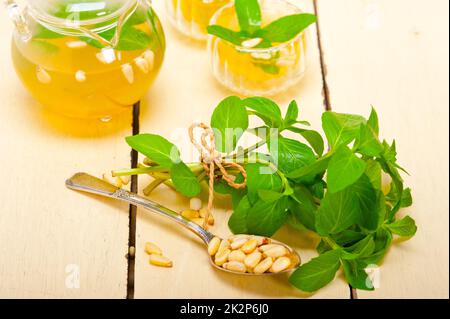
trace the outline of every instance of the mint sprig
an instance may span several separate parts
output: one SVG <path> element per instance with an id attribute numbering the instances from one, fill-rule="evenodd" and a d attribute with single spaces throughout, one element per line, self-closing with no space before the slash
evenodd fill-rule
<path id="1" fill-rule="evenodd" d="M 221 151 L 224 160 L 239 163 L 245 167 L 247 174 L 247 188 L 235 190 L 223 180 L 221 172 L 217 171 L 215 175 L 215 191 L 230 196 L 234 212 L 227 223 L 232 232 L 272 236 L 286 223 L 299 230 L 298 237 L 306 228 L 321 238 L 317 248 L 318 256 L 300 267 L 292 274 L 290 282 L 299 289 L 310 292 L 321 288 L 333 280 L 337 271 L 342 267 L 347 281 L 355 288 L 369 290 L 374 289 L 364 269 L 369 265 L 380 263 L 392 244 L 394 235 L 410 238 L 418 231 L 414 221 L 409 215 L 400 220 L 396 217 L 399 210 L 412 204 L 411 190 L 405 187 L 400 173 L 404 171 L 397 162 L 396 144 L 379 139 L 379 126 L 377 113 L 373 108 L 368 119 L 359 115 L 338 113 L 327 111 L 322 115 L 322 127 L 330 148 L 324 153 L 324 142 L 320 133 L 306 127 L 309 123 L 299 119 L 300 111 L 296 101 L 291 102 L 284 116 L 275 101 L 260 97 L 243 99 L 234 96 L 224 99 L 214 110 L 210 125 L 215 129 L 216 147 Z M 126 138 L 130 146 L 147 157 L 146 164 L 136 169 L 114 171 L 114 175 L 147 174 L 187 196 L 196 196 L 209 180 L 201 163 L 182 163 L 178 149 L 172 143 L 157 135 L 144 134 Z M 260 136 L 259 143 L 247 148 L 238 147 L 244 131 Z M 382 175 L 387 175 L 391 177 L 390 191 L 383 194 Z M 287 131 L 297 133 L 299 140 L 284 136 Z M 250 118 L 256 119 L 259 125 L 249 128 Z M 239 172 L 231 171 L 239 182 L 244 179 Z M 268 153 L 260 152 L 262 146 L 268 146 Z"/>

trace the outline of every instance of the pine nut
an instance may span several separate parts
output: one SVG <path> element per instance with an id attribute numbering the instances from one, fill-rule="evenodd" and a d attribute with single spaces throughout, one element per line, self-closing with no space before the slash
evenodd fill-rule
<path id="1" fill-rule="evenodd" d="M 227 262 L 228 256 L 229 255 L 231 251 L 228 249 L 224 249 L 218 251 L 215 256 L 214 261 L 216 265 L 221 266 L 226 262 Z"/>
<path id="2" fill-rule="evenodd" d="M 273 263 L 273 261 L 271 257 L 267 257 L 256 266 L 254 268 L 254 273 L 259 274 L 265 273 L 272 265 Z"/>
<path id="3" fill-rule="evenodd" d="M 244 239 L 248 239 L 252 236 L 244 234 L 243 234 L 235 234 L 237 235 L 233 235 L 229 237 L 229 240 L 232 242 L 239 239 L 246 238 Z"/>
<path id="4" fill-rule="evenodd" d="M 211 256 L 215 255 L 218 251 L 220 246 L 221 241 L 220 238 L 216 237 L 215 237 L 209 242 L 208 247 L 208 252 L 210 256 Z"/>
<path id="5" fill-rule="evenodd" d="M 231 251 L 231 252 L 228 256 L 228 261 L 233 261 L 244 262 L 246 255 L 240 250 L 233 250 L 235 251 Z"/>
<path id="6" fill-rule="evenodd" d="M 255 238 L 257 242 L 257 245 L 258 247 L 264 245 L 268 244 L 270 243 L 270 239 L 266 237 L 260 236 L 253 236 L 254 240 Z"/>
<path id="7" fill-rule="evenodd" d="M 148 242 L 145 245 L 145 249 L 146 253 L 150 254 L 151 255 L 155 254 L 156 255 L 162 255 L 162 250 L 156 245 L 152 243 Z"/>
<path id="8" fill-rule="evenodd" d="M 267 250 L 263 253 L 265 257 L 270 257 L 275 258 L 284 256 L 288 253 L 287 249 L 283 246 L 277 245 L 277 246 Z"/>
<path id="9" fill-rule="evenodd" d="M 267 245 L 263 245 L 259 247 L 259 251 L 264 252 L 274 247 L 278 246 L 280 245 L 274 244 L 265 244 Z"/>
<path id="10" fill-rule="evenodd" d="M 185 210 L 180 214 L 184 217 L 191 220 L 195 219 L 200 217 L 199 212 L 195 210 L 187 209 L 189 210 Z"/>
<path id="11" fill-rule="evenodd" d="M 172 261 L 166 257 L 159 255 L 152 254 L 151 256 L 150 254 L 150 258 L 149 260 L 150 264 L 161 267 L 172 267 L 173 265 Z"/>
<path id="12" fill-rule="evenodd" d="M 234 240 L 231 244 L 231 248 L 234 250 L 241 248 L 248 240 L 247 238 L 241 238 Z"/>
<path id="13" fill-rule="evenodd" d="M 248 268 L 252 269 L 261 261 L 262 257 L 262 256 L 261 252 L 257 251 L 255 251 L 249 255 L 245 258 L 244 263 Z"/>
<path id="14" fill-rule="evenodd" d="M 224 268 L 231 271 L 246 273 L 246 268 L 244 264 L 241 262 L 235 261 L 231 261 L 224 264 L 223 263 L 223 268 Z"/>
<path id="15" fill-rule="evenodd" d="M 208 220 L 208 224 L 212 226 L 213 224 L 214 226 L 215 221 L 213 215 L 209 215 Z"/>
<path id="16" fill-rule="evenodd" d="M 253 252 L 256 249 L 257 245 L 257 240 L 255 239 L 249 239 L 241 248 L 241 249 L 245 254 L 249 254 Z"/>
<path id="17" fill-rule="evenodd" d="M 123 185 L 128 185 L 130 183 L 131 179 L 131 177 L 129 176 L 121 176 L 119 177 Z"/>
<path id="18" fill-rule="evenodd" d="M 107 173 L 103 174 L 103 180 L 110 184 L 115 186 L 119 188 L 122 187 L 122 183 L 120 179 L 116 177 L 113 177 L 111 173 L 107 174 L 105 174 Z"/>
<path id="19" fill-rule="evenodd" d="M 230 247 L 230 245 L 229 241 L 224 239 L 224 240 L 221 241 L 218 251 L 219 253 L 222 250 L 226 249 Z"/>
<path id="20" fill-rule="evenodd" d="M 270 269 L 270 272 L 277 273 L 285 270 L 289 268 L 291 264 L 291 262 L 290 258 L 286 257 L 279 257 L 273 264 Z"/>
<path id="21" fill-rule="evenodd" d="M 205 218 L 207 214 L 207 208 L 201 208 L 199 211 L 200 216 L 201 218 Z M 214 216 L 211 214 L 209 214 L 208 220 L 208 224 L 210 225 L 214 225 L 215 221 Z"/>
<path id="22" fill-rule="evenodd" d="M 199 198 L 195 198 L 195 197 L 190 199 L 190 209 L 192 210 L 199 211 L 202 207 L 202 202 Z M 204 217 L 203 215 L 202 217 Z"/>

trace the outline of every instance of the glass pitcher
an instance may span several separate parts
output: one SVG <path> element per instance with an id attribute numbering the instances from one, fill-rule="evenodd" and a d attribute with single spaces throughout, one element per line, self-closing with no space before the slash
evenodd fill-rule
<path id="1" fill-rule="evenodd" d="M 150 0 L 30 0 L 26 1 L 4 0 L 11 18 L 16 26 L 12 43 L 12 58 L 17 73 L 26 87 L 37 100 L 54 111 L 67 116 L 79 118 L 96 118 L 106 121 L 140 100 L 145 94 L 156 77 L 162 64 L 165 50 L 165 39 L 163 30 L 159 20 L 152 8 Z"/>

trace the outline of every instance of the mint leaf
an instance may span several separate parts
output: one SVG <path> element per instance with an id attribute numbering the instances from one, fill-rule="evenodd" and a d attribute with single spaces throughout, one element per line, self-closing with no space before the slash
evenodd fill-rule
<path id="1" fill-rule="evenodd" d="M 189 168 L 184 162 L 178 162 L 180 163 L 173 164 L 171 168 L 170 174 L 173 182 L 177 191 L 188 197 L 192 197 L 196 196 L 201 192 L 201 188 L 196 176 Z"/>
<path id="2" fill-rule="evenodd" d="M 294 192 L 291 196 L 292 200 L 290 202 L 290 211 L 293 216 L 301 223 L 307 228 L 313 231 L 316 231 L 315 227 L 315 223 L 317 208 L 313 197 L 308 189 L 302 185 L 299 185 L 294 188 Z"/>
<path id="3" fill-rule="evenodd" d="M 372 235 L 367 236 L 350 247 L 346 248 L 346 252 L 347 251 L 357 258 L 362 258 L 370 256 L 374 251 L 375 249 L 375 243 Z M 353 257 L 349 259 L 354 259 Z"/>
<path id="4" fill-rule="evenodd" d="M 266 73 L 270 74 L 275 75 L 279 73 L 280 69 L 276 64 L 270 63 L 272 64 L 262 63 L 254 63 L 256 62 L 252 63 L 257 67 L 261 69 Z"/>
<path id="5" fill-rule="evenodd" d="M 250 34 L 252 34 L 261 27 L 261 10 L 259 5 L 258 0 L 235 0 L 235 8 L 241 30 Z"/>
<path id="6" fill-rule="evenodd" d="M 324 253 L 313 259 L 307 263 L 301 266 L 293 273 L 289 279 L 290 283 L 297 288 L 306 292 L 313 292 L 325 286 L 333 280 L 340 266 L 340 260 L 341 250 L 333 250 Z"/>
<path id="7" fill-rule="evenodd" d="M 251 207 L 251 204 L 247 196 L 244 196 L 239 203 L 235 209 L 228 222 L 228 225 L 231 231 L 235 234 L 248 234 L 249 232 L 247 226 L 248 212 Z"/>
<path id="8" fill-rule="evenodd" d="M 369 264 L 379 264 L 382 260 L 389 248 L 392 242 L 392 234 L 388 231 L 383 228 L 379 228 L 381 229 L 378 229 L 374 236 L 375 248 L 373 253 L 369 256 L 362 259 L 361 260 L 366 263 Z"/>
<path id="9" fill-rule="evenodd" d="M 383 193 L 373 187 L 369 179 L 365 174 L 359 180 L 348 188 L 354 195 L 359 204 L 361 213 L 361 219 L 359 223 L 362 226 L 366 229 L 371 230 L 376 230 L 380 222 L 384 221 L 385 209 L 385 199 Z"/>
<path id="10" fill-rule="evenodd" d="M 252 97 L 243 100 L 244 105 L 250 109 L 254 110 L 255 114 L 263 120 L 265 124 L 272 128 L 276 128 L 280 127 L 283 121 L 280 108 L 276 103 L 269 99 L 262 97 Z"/>
<path id="11" fill-rule="evenodd" d="M 372 107 L 371 113 L 367 122 L 368 125 L 374 133 L 377 138 L 378 138 L 379 132 L 379 123 L 378 116 L 375 109 Z"/>
<path id="12" fill-rule="evenodd" d="M 207 27 L 207 30 L 209 34 L 217 37 L 233 44 L 239 46 L 241 46 L 242 42 L 248 38 L 244 36 L 239 32 L 234 31 L 223 27 L 218 25 L 211 25 Z"/>
<path id="13" fill-rule="evenodd" d="M 285 117 L 284 121 L 284 125 L 285 127 L 289 127 L 297 123 L 297 119 L 299 115 L 299 109 L 296 101 L 294 99 L 289 105 Z"/>
<path id="14" fill-rule="evenodd" d="M 230 96 L 221 101 L 212 114 L 211 122 L 211 126 L 215 131 L 216 147 L 220 152 L 229 153 L 235 149 L 238 141 L 248 127 L 248 116 L 245 108 L 240 98 L 235 96 Z"/>
<path id="15" fill-rule="evenodd" d="M 364 155 L 372 157 L 375 156 L 379 156 L 383 149 L 382 145 L 378 139 L 377 134 L 370 126 L 365 124 L 361 124 L 360 131 L 360 135 L 357 139 L 356 147 L 358 152 Z"/>
<path id="16" fill-rule="evenodd" d="M 256 31 L 256 35 L 261 37 L 271 42 L 275 43 L 279 43 L 286 42 L 294 38 L 311 24 L 315 23 L 317 19 L 315 15 L 306 13 L 301 14 L 296 14 L 283 17 L 271 23 L 257 32 Z"/>
<path id="17" fill-rule="evenodd" d="M 276 172 L 272 172 L 267 166 L 259 163 L 250 163 L 245 167 L 247 174 L 247 181 L 248 197 L 251 203 L 255 203 L 258 198 L 258 190 L 271 190 L 276 192 L 280 192 L 283 186 L 282 181 L 280 177 Z"/>
<path id="18" fill-rule="evenodd" d="M 332 238 L 337 244 L 341 246 L 345 246 L 352 245 L 359 241 L 365 237 L 365 235 L 360 232 L 348 229 L 332 236 Z"/>
<path id="19" fill-rule="evenodd" d="M 247 222 L 249 233 L 257 235 L 265 236 L 270 237 L 286 222 L 288 215 L 287 209 L 288 203 L 287 197 L 283 197 L 273 202 L 266 202 L 261 200 L 257 201 L 255 205 L 249 209 Z"/>
<path id="20" fill-rule="evenodd" d="M 414 220 L 409 216 L 407 216 L 402 219 L 396 221 L 390 224 L 386 224 L 385 226 L 393 233 L 403 237 L 410 237 L 414 236 L 417 230 L 417 227 Z"/>
<path id="21" fill-rule="evenodd" d="M 331 112 L 325 112 L 322 116 L 322 126 L 328 140 L 331 149 L 336 149 L 339 145 L 343 144 L 347 145 L 357 137 L 359 137 L 360 125 L 366 122 L 365 118 L 358 115 L 346 114 Z"/>
<path id="22" fill-rule="evenodd" d="M 328 157 L 323 157 L 319 159 L 313 163 L 307 166 L 294 170 L 287 174 L 286 175 L 287 177 L 295 180 L 299 182 L 303 179 L 312 175 L 322 174 L 327 168 L 332 156 L 326 156 Z"/>
<path id="23" fill-rule="evenodd" d="M 330 234 L 336 234 L 359 222 L 361 218 L 361 213 L 357 197 L 354 194 L 350 189 L 346 189 L 336 193 L 327 192 L 321 203 L 316 215 L 316 228 L 318 233 L 323 236 L 327 236 Z"/>
<path id="24" fill-rule="evenodd" d="M 286 196 L 282 193 L 277 192 L 270 190 L 269 190 L 262 189 L 258 190 L 258 197 L 262 200 L 266 202 L 273 202 L 280 199 L 281 197 Z"/>
<path id="25" fill-rule="evenodd" d="M 308 166 L 312 164 L 317 160 L 312 150 L 306 145 L 300 142 L 295 140 L 282 137 L 278 137 L 278 147 L 274 150 L 272 150 L 272 145 L 270 145 L 270 149 L 273 157 L 277 160 L 279 170 L 285 173 L 289 173 L 298 169 Z"/>
<path id="26" fill-rule="evenodd" d="M 335 153 L 328 166 L 327 181 L 329 191 L 333 193 L 340 191 L 344 189 L 350 185 L 354 183 L 361 177 L 364 172 L 366 168 L 366 162 L 355 155 L 349 148 L 345 146 L 341 146 Z"/>
<path id="27" fill-rule="evenodd" d="M 180 163 L 180 154 L 178 148 L 170 142 L 164 138 L 158 135 L 150 134 L 141 134 L 139 135 L 131 136 L 126 138 L 126 141 L 130 147 L 149 158 L 157 163 L 162 167 L 171 168 L 174 163 Z"/>
<path id="28" fill-rule="evenodd" d="M 377 161 L 370 159 L 366 161 L 367 165 L 365 173 L 369 179 L 374 189 L 381 190 L 382 184 L 381 166 Z"/>
<path id="29" fill-rule="evenodd" d="M 374 290 L 373 284 L 365 271 L 367 264 L 361 261 L 357 260 L 343 260 L 342 263 L 344 271 L 345 278 L 352 287 L 356 289 L 367 290 L 371 291 Z"/>
<path id="30" fill-rule="evenodd" d="M 314 150 L 319 156 L 322 156 L 324 149 L 324 142 L 322 137 L 317 131 L 302 129 L 295 127 L 288 127 L 287 130 L 300 134 L 311 146 Z"/>

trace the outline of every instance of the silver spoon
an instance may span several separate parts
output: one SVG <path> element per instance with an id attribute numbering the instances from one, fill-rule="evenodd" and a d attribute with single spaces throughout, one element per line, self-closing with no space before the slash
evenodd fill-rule
<path id="1" fill-rule="evenodd" d="M 207 246 L 211 240 L 216 236 L 194 223 L 173 211 L 155 202 L 151 201 L 136 194 L 117 187 L 108 183 L 105 181 L 85 173 L 77 173 L 66 181 L 66 186 L 70 189 L 94 194 L 119 200 L 138 206 L 142 207 L 149 211 L 166 217 L 185 227 L 201 238 Z M 231 273 L 243 275 L 271 275 L 286 272 L 291 270 L 300 264 L 300 257 L 292 248 L 285 244 L 271 239 L 271 243 L 278 244 L 284 246 L 294 258 L 293 266 L 281 272 L 275 273 L 266 273 L 260 274 L 237 272 L 220 267 L 214 263 L 211 255 L 210 257 L 210 263 L 216 268 Z"/>

